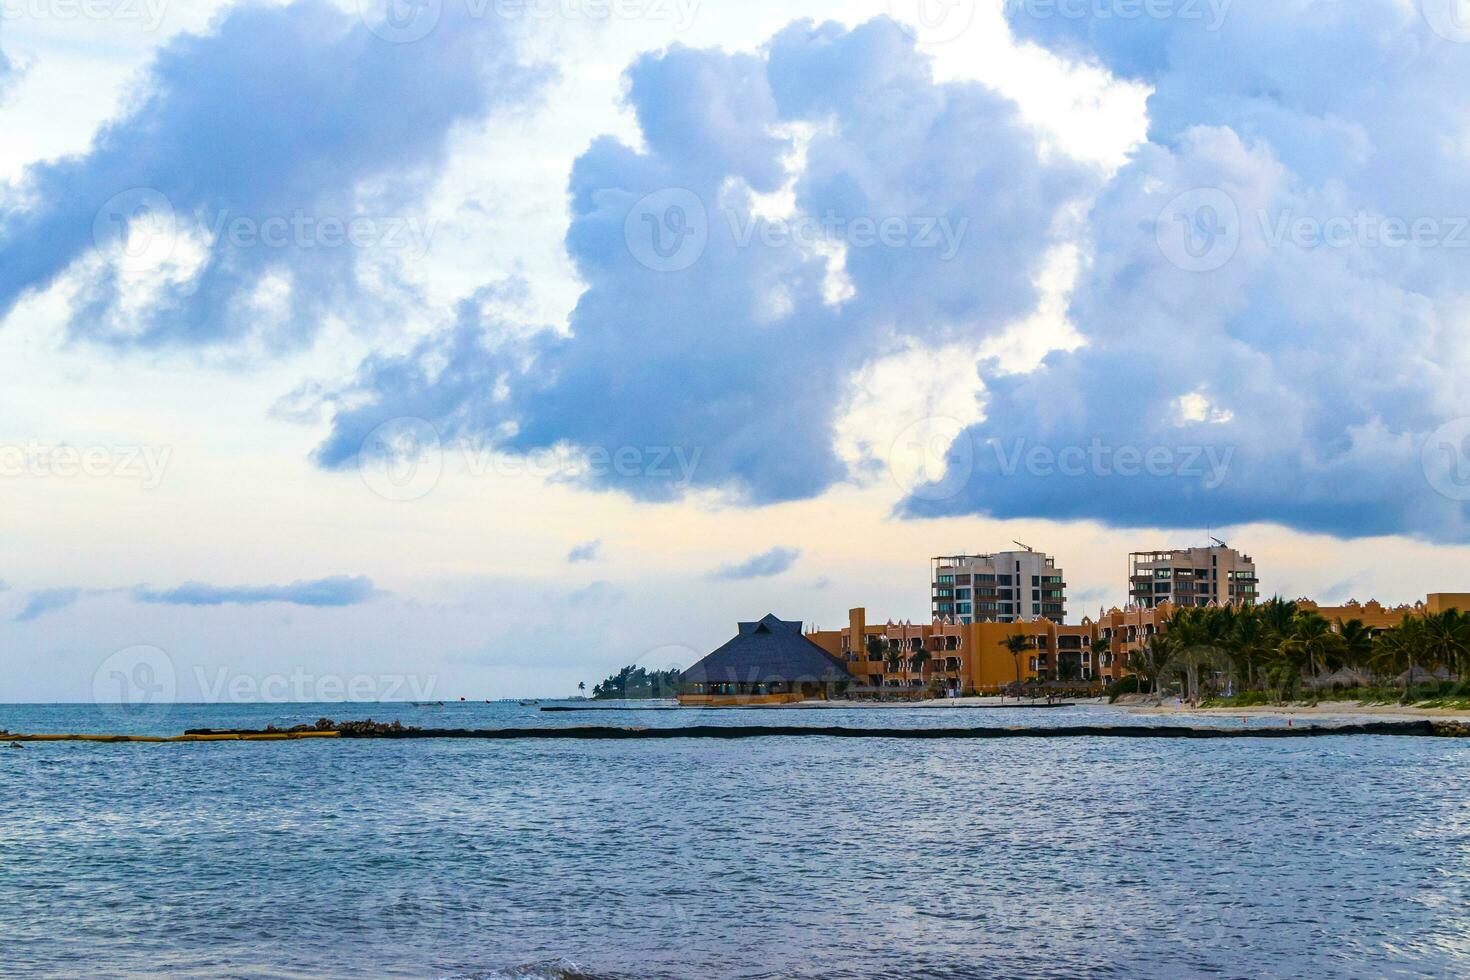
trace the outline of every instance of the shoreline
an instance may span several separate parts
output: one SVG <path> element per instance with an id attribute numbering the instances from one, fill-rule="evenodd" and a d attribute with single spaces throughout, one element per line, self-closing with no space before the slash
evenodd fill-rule
<path id="1" fill-rule="evenodd" d="M 1058 704 L 1049 705 L 1044 701 L 1018 700 L 1014 698 L 976 697 L 906 702 L 806 702 L 784 706 L 776 710 L 893 709 L 1033 708 L 1100 707 L 1130 715 L 1151 716 L 1280 718 L 1309 717 L 1366 717 L 1378 719 L 1417 720 L 1428 719 L 1470 721 L 1470 709 L 1434 708 L 1350 701 L 1324 701 L 1314 705 L 1299 703 L 1276 706 L 1222 707 L 1193 707 L 1173 704 L 1109 703 L 1106 698 L 1061 699 Z"/>
<path id="2" fill-rule="evenodd" d="M 1427 708 L 1408 705 L 1380 704 L 1351 701 L 1337 701 L 1312 704 L 1297 703 L 1279 706 L 1221 707 L 1191 707 L 1187 705 L 1163 704 L 1159 705 L 1119 704 L 1109 706 L 1130 714 L 1148 716 L 1241 717 L 1366 717 L 1408 720 L 1430 719 L 1470 721 L 1470 710 L 1449 708 Z"/>
<path id="3" fill-rule="evenodd" d="M 194 730 L 172 737 L 83 734 L 6 734 L 4 739 L 17 746 L 40 742 L 73 742 L 168 745 L 190 742 L 284 742 L 327 739 L 331 742 L 427 740 L 524 741 L 630 741 L 787 739 L 896 740 L 1030 740 L 1034 739 L 1269 740 L 1353 736 L 1367 736 L 1448 739 L 1470 738 L 1470 724 L 1422 719 L 1410 721 L 1381 721 L 1326 725 L 1221 728 L 1166 725 L 1113 725 L 1101 726 L 918 728 L 860 728 L 774 725 L 700 726 L 669 728 L 558 727 L 507 729 L 423 729 L 350 722 L 334 728 L 283 732 L 271 731 Z"/>

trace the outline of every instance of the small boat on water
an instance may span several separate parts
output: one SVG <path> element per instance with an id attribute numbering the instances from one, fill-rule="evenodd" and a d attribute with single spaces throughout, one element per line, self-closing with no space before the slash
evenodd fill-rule
<path id="1" fill-rule="evenodd" d="M 540 704 L 539 700 L 531 699 L 523 699 L 518 702 L 521 706 L 536 706 Z"/>
<path id="2" fill-rule="evenodd" d="M 444 708 L 444 702 L 411 702 L 412 706 L 416 708 L 426 709 L 433 708 Z"/>

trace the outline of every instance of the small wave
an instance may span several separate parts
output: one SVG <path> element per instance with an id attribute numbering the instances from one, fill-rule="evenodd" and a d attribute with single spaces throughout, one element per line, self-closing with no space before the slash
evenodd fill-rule
<path id="1" fill-rule="evenodd" d="M 601 975 L 588 972 L 570 961 L 561 960 L 553 962 L 523 965 L 511 968 L 493 969 L 487 971 L 457 974 L 443 978 L 443 980 L 619 980 L 611 975 Z"/>

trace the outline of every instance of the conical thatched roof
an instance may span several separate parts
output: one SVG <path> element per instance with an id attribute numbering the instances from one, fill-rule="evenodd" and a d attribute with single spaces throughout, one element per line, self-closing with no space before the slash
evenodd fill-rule
<path id="1" fill-rule="evenodd" d="M 1317 689 L 1365 687 L 1372 684 L 1371 678 L 1362 672 L 1345 667 L 1329 675 L 1314 679 L 1308 682 L 1308 686 Z"/>
<path id="2" fill-rule="evenodd" d="M 852 680 L 851 675 L 841 661 L 831 655 L 802 635 L 801 622 L 791 622 L 769 615 L 758 621 L 739 624 L 739 634 L 685 672 L 680 679 L 686 684 L 733 683 L 738 684 L 789 683 L 839 683 Z"/>

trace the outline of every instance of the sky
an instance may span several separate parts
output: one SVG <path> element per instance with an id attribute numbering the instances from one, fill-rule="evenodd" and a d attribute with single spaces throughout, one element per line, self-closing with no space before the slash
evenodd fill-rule
<path id="1" fill-rule="evenodd" d="M 1469 588 L 1470 398 L 1458 383 L 1470 354 L 1470 12 L 1457 0 L 787 0 L 0 0 L 0 701 L 445 699 L 567 695 L 630 664 L 686 667 L 765 612 L 833 628 L 858 604 L 875 620 L 925 618 L 929 556 L 1036 546 L 1065 568 L 1072 619 L 1124 602 L 1128 552 L 1204 544 L 1212 534 L 1255 556 L 1266 593 L 1398 603 Z"/>

